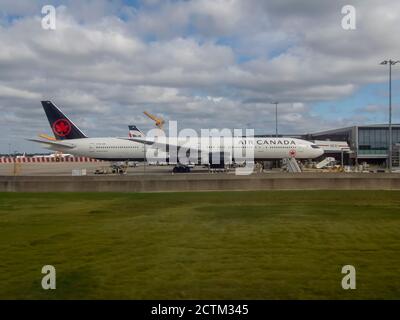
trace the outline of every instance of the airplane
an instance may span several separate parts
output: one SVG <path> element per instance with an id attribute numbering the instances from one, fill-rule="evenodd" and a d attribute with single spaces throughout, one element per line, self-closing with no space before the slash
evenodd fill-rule
<path id="1" fill-rule="evenodd" d="M 160 142 L 141 135 L 129 137 L 101 137 L 91 138 L 87 136 L 51 101 L 43 101 L 41 102 L 56 140 L 42 139 L 32 138 L 27 140 L 42 144 L 45 148 L 64 153 L 108 161 L 146 161 L 146 151 L 149 146 L 171 157 L 171 148 L 182 149 L 196 152 L 201 151 L 210 155 L 221 152 L 222 148 L 219 143 L 215 144 L 213 139 L 206 137 L 199 138 L 188 142 L 185 137 L 181 138 L 165 137 L 165 140 Z M 238 150 L 243 151 L 248 147 L 254 148 L 254 161 L 262 161 L 266 160 L 290 158 L 303 159 L 313 159 L 322 155 L 325 151 L 313 143 L 305 140 L 294 138 L 262 137 L 232 137 L 230 146 L 232 153 Z"/>

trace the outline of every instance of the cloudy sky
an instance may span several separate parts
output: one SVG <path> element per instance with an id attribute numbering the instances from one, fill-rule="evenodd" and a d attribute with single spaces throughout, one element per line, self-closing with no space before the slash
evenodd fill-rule
<path id="1" fill-rule="evenodd" d="M 90 136 L 126 136 L 128 124 L 135 124 L 146 131 L 152 127 L 152 122 L 141 113 L 146 110 L 170 120 L 177 120 L 180 128 L 254 128 L 257 133 L 274 133 L 274 108 L 269 102 L 276 100 L 280 101 L 279 110 L 280 133 L 302 133 L 356 124 L 387 122 L 388 68 L 378 64 L 386 58 L 400 58 L 400 44 L 398 32 L 400 24 L 400 0 L 360 0 L 356 1 L 306 0 L 150 0 L 125 1 L 89 0 L 42 1 L 24 0 L 0 0 L 0 153 L 7 153 L 9 149 L 29 152 L 40 151 L 39 147 L 23 140 L 38 134 L 51 132 L 39 100 L 52 100 L 60 107 Z M 393 69 L 394 122 L 400 122 L 400 64 Z M 356 7 L 356 30 L 343 30 L 341 9 L 345 4 Z M 56 30 L 42 29 L 42 5 L 52 4 L 56 9 Z"/>

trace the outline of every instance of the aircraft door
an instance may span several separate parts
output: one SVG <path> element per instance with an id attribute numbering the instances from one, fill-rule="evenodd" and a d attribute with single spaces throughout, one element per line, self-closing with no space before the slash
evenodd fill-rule
<path id="1" fill-rule="evenodd" d="M 96 150 L 95 145 L 95 143 L 90 143 L 89 146 L 89 153 L 93 154 L 94 152 L 95 154 L 95 148 Z"/>

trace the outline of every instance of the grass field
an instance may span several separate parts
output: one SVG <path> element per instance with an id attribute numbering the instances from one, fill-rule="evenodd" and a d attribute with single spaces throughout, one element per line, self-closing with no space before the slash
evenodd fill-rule
<path id="1" fill-rule="evenodd" d="M 0 299 L 38 299 L 221 299 L 358 299 L 362 298 L 383 299 L 400 299 L 400 192 L 380 191 L 274 191 L 264 192 L 113 194 L 100 193 L 92 194 L 55 193 L 47 194 L 0 194 Z M 48 264 L 55 265 L 57 272 L 57 290 L 41 290 L 41 267 Z M 341 267 L 348 264 L 355 265 L 357 272 L 357 289 L 344 291 L 341 287 Z"/>

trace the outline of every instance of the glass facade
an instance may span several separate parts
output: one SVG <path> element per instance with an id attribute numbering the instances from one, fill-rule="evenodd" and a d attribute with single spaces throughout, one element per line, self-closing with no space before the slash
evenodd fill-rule
<path id="1" fill-rule="evenodd" d="M 353 153 L 349 156 L 356 159 L 359 158 L 363 161 L 370 159 L 367 161 L 385 161 L 388 155 L 389 137 L 389 130 L 387 125 L 372 125 L 370 126 L 356 126 L 305 135 L 303 138 L 310 140 L 322 140 L 343 141 L 347 141 Z M 400 143 L 400 124 L 394 124 L 392 130 L 393 146 Z M 399 155 L 399 151 L 394 151 L 394 156 Z"/>
<path id="2" fill-rule="evenodd" d="M 388 127 L 358 127 L 358 152 L 360 155 L 365 154 L 377 155 L 381 154 L 382 155 L 387 154 L 388 147 L 389 143 L 389 132 Z M 400 128 L 396 127 L 392 127 L 392 132 L 393 144 L 400 143 Z"/>

